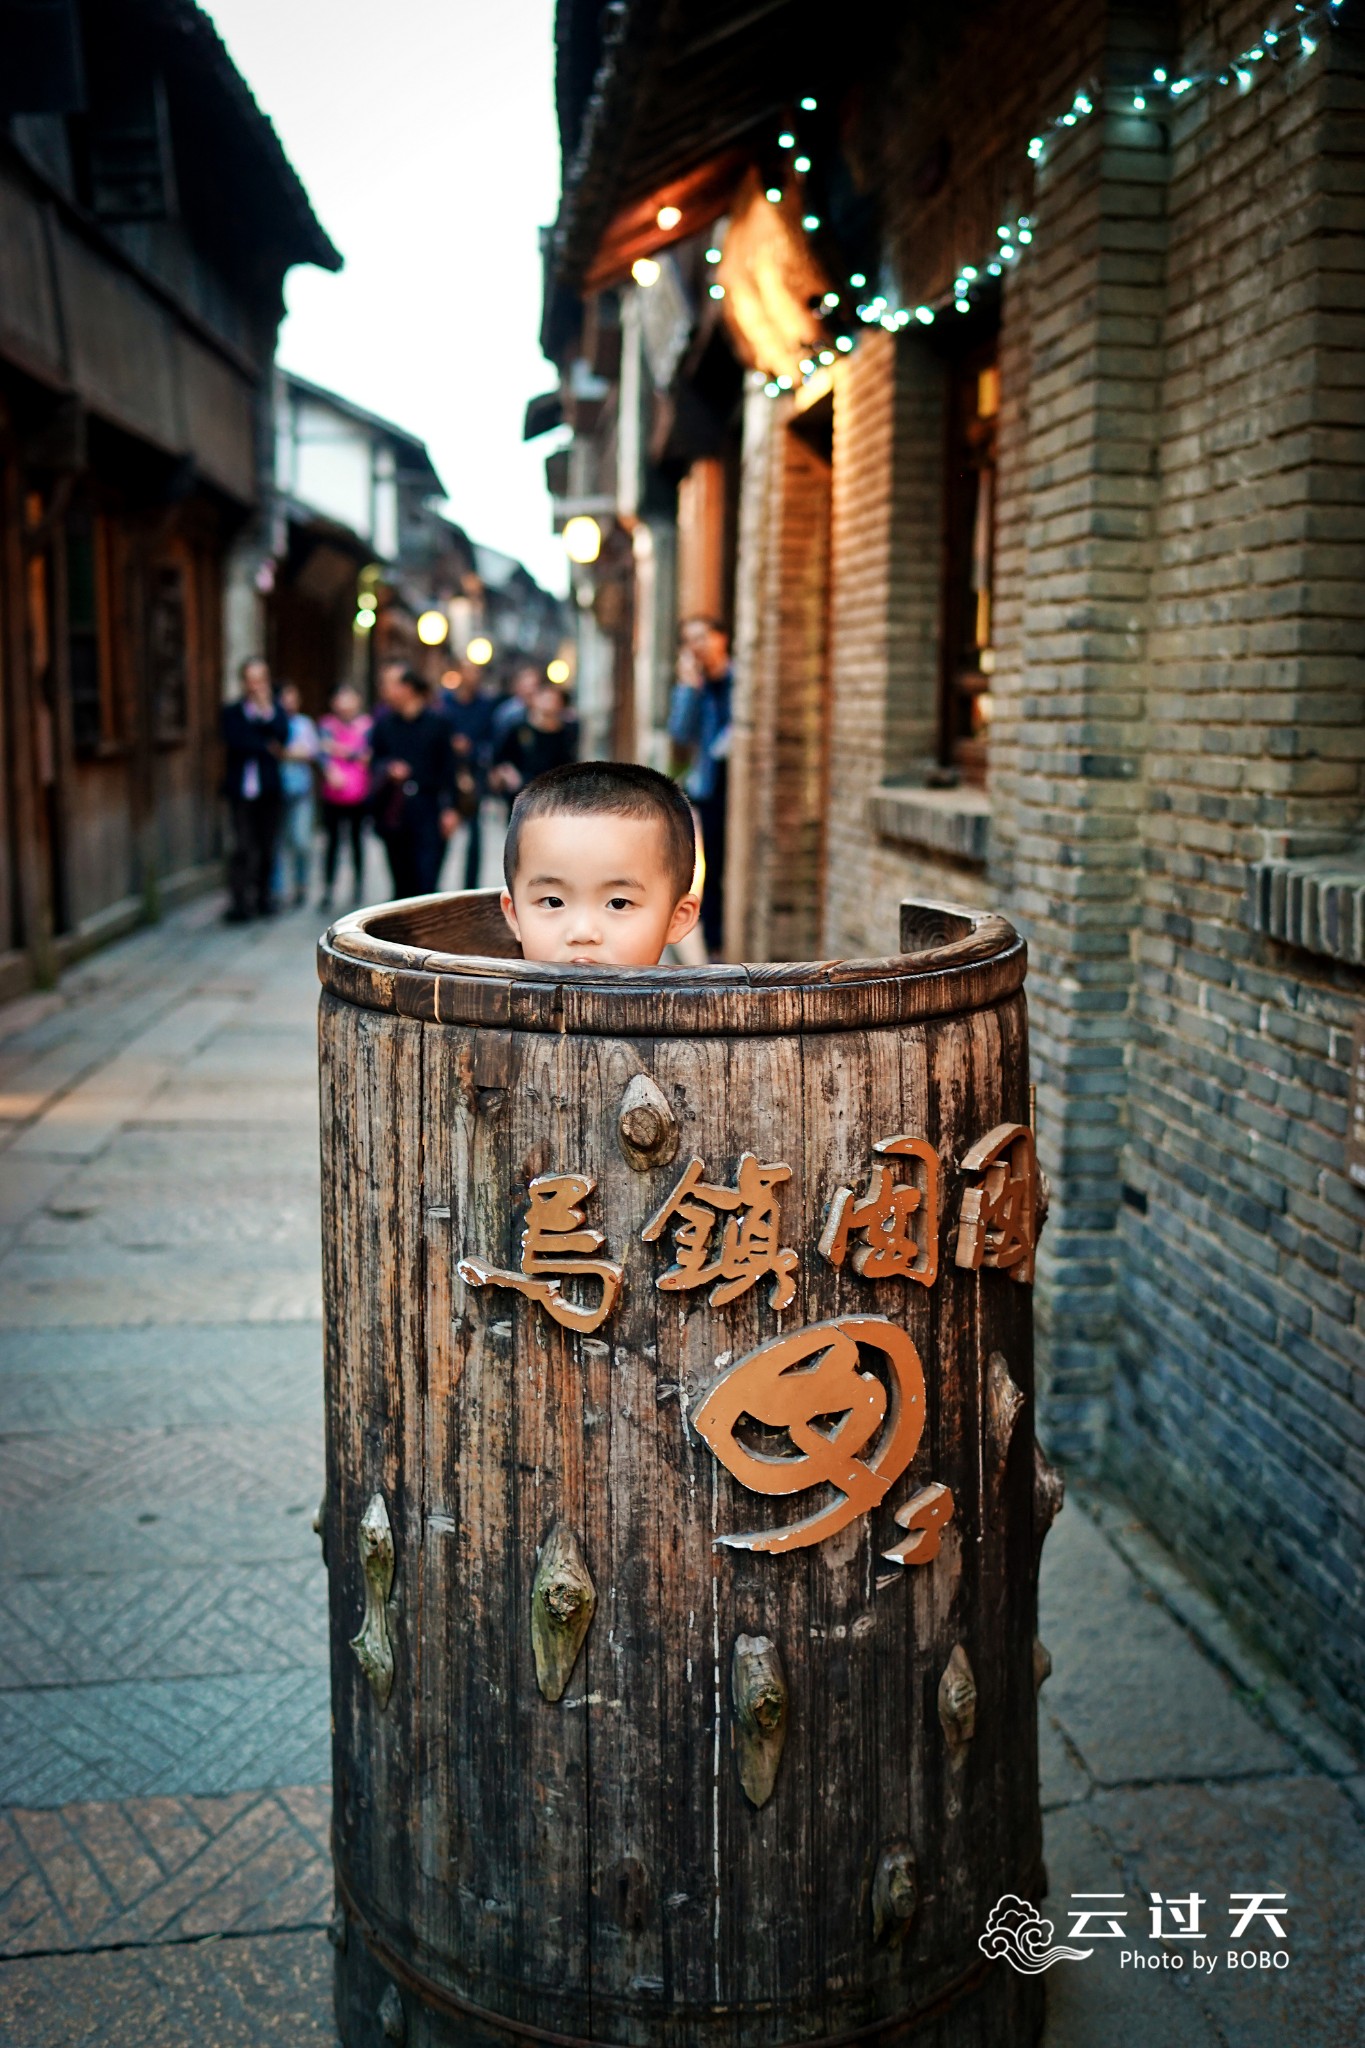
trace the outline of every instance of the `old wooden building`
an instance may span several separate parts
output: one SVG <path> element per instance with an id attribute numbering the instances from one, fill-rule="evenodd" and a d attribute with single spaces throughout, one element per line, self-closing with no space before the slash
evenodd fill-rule
<path id="1" fill-rule="evenodd" d="M 880 952 L 905 895 L 999 907 L 1028 933 L 1040 1147 L 1055 1193 L 1040 1271 L 1046 1436 L 1056 1451 L 1106 1470 L 1345 1731 L 1365 1736 L 1365 1153 L 1349 1173 L 1350 1052 L 1365 1012 L 1365 721 L 1362 717 L 1363 58 L 1359 7 L 1245 0 L 1218 7 L 1086 0 L 944 9 L 596 6 L 561 0 L 557 72 L 565 167 L 543 328 L 574 442 L 550 458 L 562 512 L 589 511 L 604 531 L 590 602 L 613 583 L 619 744 L 657 759 L 679 617 L 719 612 L 735 636 L 737 709 L 731 757 L 727 951 L 754 958 Z"/>
<path id="2" fill-rule="evenodd" d="M 270 472 L 273 356 L 285 273 L 293 263 L 340 264 L 277 140 L 207 18 L 190 0 L 127 0 L 119 8 L 54 3 L 0 11 L 0 652 L 5 764 L 0 783 L 0 988 L 12 990 L 203 881 L 218 847 L 218 721 L 226 647 L 249 652 L 261 628 L 259 569 L 270 544 L 263 513 Z"/>

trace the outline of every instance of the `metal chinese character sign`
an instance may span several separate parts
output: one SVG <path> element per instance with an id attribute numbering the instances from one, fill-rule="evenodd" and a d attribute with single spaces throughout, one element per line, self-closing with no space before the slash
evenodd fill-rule
<path id="1" fill-rule="evenodd" d="M 691 1425 L 737 1482 L 772 1497 L 815 1492 L 819 1501 L 803 1518 L 779 1530 L 740 1532 L 715 1539 L 733 1547 L 776 1553 L 819 1543 L 875 1509 L 915 1457 L 926 1417 L 921 1359 L 906 1330 L 882 1317 L 851 1316 L 809 1325 L 773 1338 L 729 1366 L 693 1406 Z M 782 1241 L 781 1197 L 793 1169 L 745 1151 L 731 1181 L 705 1179 L 705 1161 L 695 1156 L 640 1233 L 644 1243 L 656 1244 L 671 1230 L 674 1261 L 655 1283 L 666 1293 L 710 1288 L 710 1306 L 722 1310 L 767 1279 L 769 1307 L 780 1314 L 794 1303 L 800 1254 Z M 902 1278 L 932 1288 L 939 1276 L 941 1168 L 936 1147 L 926 1138 L 901 1134 L 876 1142 L 865 1188 L 837 1188 L 816 1247 L 826 1263 L 873 1283 Z M 585 1205 L 597 1182 L 587 1174 L 567 1172 L 532 1179 L 516 1271 L 465 1255 L 457 1270 L 470 1287 L 504 1287 L 522 1294 L 564 1327 L 587 1335 L 601 1327 L 619 1300 L 624 1266 L 603 1256 L 604 1234 L 587 1224 Z M 1022 1283 L 1031 1283 L 1042 1204 L 1032 1130 L 1005 1122 L 969 1148 L 960 1163 L 965 1182 L 952 1248 L 957 1268 L 997 1270 Z M 883 1554 L 895 1565 L 922 1565 L 936 1557 L 956 1504 L 946 1484 L 926 1483 L 895 1512 L 903 1538 Z M 569 1281 L 588 1282 L 589 1300 L 566 1296 Z M 866 1369 L 863 1357 L 876 1353 L 881 1372 Z"/>
<path id="2" fill-rule="evenodd" d="M 723 1307 L 751 1288 L 765 1275 L 772 1275 L 769 1303 L 776 1312 L 788 1307 L 796 1294 L 792 1275 L 799 1263 L 798 1252 L 780 1244 L 780 1187 L 792 1177 L 789 1164 L 761 1164 L 752 1152 L 741 1155 L 733 1187 L 704 1182 L 704 1161 L 693 1157 L 670 1196 L 641 1231 L 645 1242 L 656 1242 L 672 1222 L 675 1262 L 656 1282 L 661 1291 L 689 1290 L 714 1283 L 709 1299 L 712 1307 Z M 715 1224 L 724 1215 L 718 1247 L 712 1244 Z"/>
<path id="3" fill-rule="evenodd" d="M 730 1473 L 749 1490 L 771 1495 L 790 1495 L 824 1487 L 833 1489 L 836 1499 L 782 1530 L 723 1535 L 716 1540 L 730 1547 L 779 1553 L 820 1542 L 876 1507 L 913 1459 L 925 1421 L 924 1377 L 919 1354 L 906 1332 L 884 1318 L 850 1317 L 806 1327 L 774 1339 L 729 1366 L 704 1394 L 691 1414 L 691 1424 Z M 882 1353 L 888 1364 L 888 1382 L 860 1368 L 860 1346 Z M 788 1450 L 751 1442 L 754 1424 L 787 1443 Z"/>
<path id="4" fill-rule="evenodd" d="M 870 1281 L 904 1277 L 932 1287 L 938 1272 L 939 1161 L 936 1149 L 925 1140 L 902 1135 L 877 1142 L 872 1149 L 882 1159 L 904 1159 L 915 1162 L 921 1183 L 900 1181 L 891 1165 L 879 1164 L 871 1169 L 868 1186 L 860 1198 L 847 1186 L 836 1190 L 818 1246 L 819 1254 L 837 1268 L 844 1263 L 851 1234 L 858 1233 L 863 1241 L 853 1248 L 851 1263 L 856 1274 Z"/>
<path id="5" fill-rule="evenodd" d="M 459 1260 L 458 1273 L 471 1287 L 495 1286 L 513 1289 L 540 1305 L 560 1325 L 586 1334 L 595 1331 L 606 1320 L 621 1290 L 623 1267 L 595 1256 L 606 1242 L 602 1233 L 586 1226 L 583 1204 L 596 1185 L 594 1178 L 579 1174 L 540 1175 L 530 1182 L 528 1208 L 522 1239 L 520 1271 L 497 1268 L 480 1259 L 468 1257 Z M 595 1305 L 570 1301 L 562 1292 L 563 1280 L 584 1275 L 600 1283 L 601 1293 Z"/>
<path id="6" fill-rule="evenodd" d="M 1032 1131 L 1024 1124 L 999 1124 L 963 1156 L 962 1171 L 977 1177 L 963 1192 L 954 1260 L 958 1266 L 972 1270 L 992 1268 L 1007 1272 L 1012 1279 L 1027 1285 L 1033 1282 L 1038 1220 L 1038 1172 Z"/>

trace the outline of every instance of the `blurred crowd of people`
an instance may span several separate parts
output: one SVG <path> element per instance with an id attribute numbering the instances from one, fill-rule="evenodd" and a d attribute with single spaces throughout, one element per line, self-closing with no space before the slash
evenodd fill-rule
<path id="1" fill-rule="evenodd" d="M 373 712 L 349 683 L 335 689 L 327 713 L 316 720 L 304 713 L 298 688 L 286 681 L 276 686 L 267 661 L 256 656 L 241 666 L 242 696 L 224 708 L 225 789 L 229 810 L 229 922 L 242 922 L 306 902 L 321 842 L 321 910 L 362 900 L 366 839 L 373 833 L 385 848 L 395 898 L 437 890 L 450 839 L 464 827 L 461 887 L 479 887 L 484 858 L 484 806 L 489 797 L 510 805 L 519 790 L 538 776 L 578 757 L 580 732 L 569 698 L 534 661 L 514 667 L 501 689 L 490 688 L 487 671 L 465 661 L 434 687 L 401 660 L 380 663 Z M 667 720 L 674 767 L 691 802 L 704 855 L 701 928 L 710 957 L 721 953 L 733 677 L 728 636 L 716 619 L 692 616 L 680 626 L 675 682 Z M 339 893 L 344 861 L 350 866 L 347 890 Z"/>
<path id="2" fill-rule="evenodd" d="M 483 856 L 482 807 L 489 794 L 510 802 L 525 782 L 577 756 L 578 730 L 567 696 L 534 662 L 517 666 L 500 695 L 486 688 L 484 672 L 470 663 L 449 671 L 436 688 L 401 660 L 382 663 L 372 713 L 349 683 L 336 688 L 326 714 L 316 721 L 303 712 L 298 688 L 286 682 L 276 687 L 267 661 L 256 656 L 241 666 L 242 696 L 224 708 L 225 790 L 229 812 L 229 922 L 243 922 L 307 900 L 321 829 L 323 911 L 336 904 L 343 857 L 349 858 L 349 901 L 362 897 L 366 834 L 373 831 L 385 847 L 395 897 L 427 893 L 437 888 L 449 840 L 464 825 L 463 887 L 478 887 Z"/>

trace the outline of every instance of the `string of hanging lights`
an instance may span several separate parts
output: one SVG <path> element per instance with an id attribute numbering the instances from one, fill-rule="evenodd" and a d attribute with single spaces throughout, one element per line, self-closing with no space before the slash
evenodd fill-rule
<path id="1" fill-rule="evenodd" d="M 1077 89 L 1066 107 L 1029 138 L 1026 154 L 1034 168 L 1045 161 L 1052 144 L 1104 106 L 1137 115 L 1162 115 L 1188 103 L 1190 95 L 1222 87 L 1246 94 L 1262 76 L 1313 56 L 1325 32 L 1340 20 L 1345 0 L 1300 1 L 1283 20 L 1271 23 L 1249 47 L 1197 70 L 1154 69 L 1149 81 L 1105 92 L 1093 79 Z M 858 325 L 894 332 L 915 323 L 928 327 L 950 309 L 964 315 L 1023 256 L 1035 239 L 1034 216 L 1026 213 L 1001 221 L 996 230 L 996 244 L 978 263 L 961 265 L 948 292 L 914 306 L 898 303 L 889 287 L 872 290 L 865 272 L 850 272 L 843 289 L 826 292 L 820 310 L 831 332 L 824 345 L 814 347 L 798 364 L 800 382 L 807 383 L 855 347 Z M 781 129 L 775 140 L 793 175 L 804 179 L 812 168 L 812 145 L 801 141 L 796 121 Z M 772 399 L 792 391 L 797 380 L 791 374 L 773 374 L 763 388 Z M 818 112 L 818 98 L 806 94 L 797 103 L 798 115 Z M 802 228 L 814 234 L 822 225 L 819 215 L 809 210 L 802 215 Z M 776 182 L 765 190 L 772 205 L 782 204 L 785 187 Z M 723 250 L 714 245 L 705 252 L 707 264 L 719 265 Z M 713 298 L 724 298 L 724 288 L 717 281 L 708 288 Z"/>

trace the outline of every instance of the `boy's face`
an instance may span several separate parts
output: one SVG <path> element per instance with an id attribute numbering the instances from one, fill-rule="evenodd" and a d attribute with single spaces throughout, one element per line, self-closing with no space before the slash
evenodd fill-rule
<path id="1" fill-rule="evenodd" d="M 547 813 L 528 818 L 520 833 L 518 868 L 512 892 L 502 892 L 502 909 L 528 960 L 548 963 L 641 966 L 657 965 L 665 946 L 682 938 L 697 922 L 700 902 L 690 893 L 678 898 L 666 863 L 664 827 L 657 819 L 598 814 Z"/>

